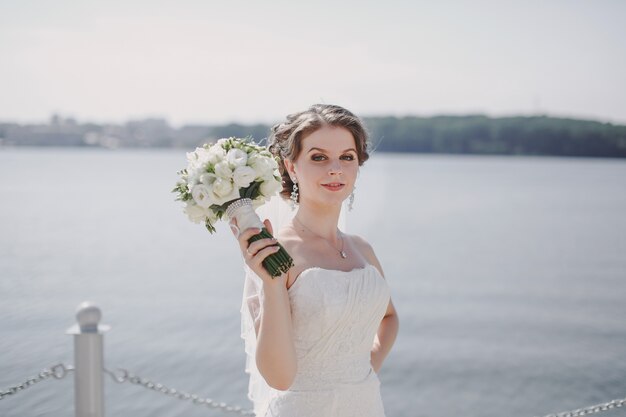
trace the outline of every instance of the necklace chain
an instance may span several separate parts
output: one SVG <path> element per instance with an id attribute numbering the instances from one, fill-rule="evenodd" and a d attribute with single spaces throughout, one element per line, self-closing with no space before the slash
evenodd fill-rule
<path id="1" fill-rule="evenodd" d="M 347 255 L 344 251 L 344 240 L 342 236 L 341 237 L 341 232 L 339 232 L 339 236 L 341 240 L 341 248 L 340 250 L 338 249 L 333 245 L 325 238 L 313 232 L 298 219 L 295 217 L 293 218 L 302 226 L 311 233 L 316 236 L 322 239 L 330 246 L 335 250 L 338 251 L 339 255 L 344 259 L 346 259 Z"/>

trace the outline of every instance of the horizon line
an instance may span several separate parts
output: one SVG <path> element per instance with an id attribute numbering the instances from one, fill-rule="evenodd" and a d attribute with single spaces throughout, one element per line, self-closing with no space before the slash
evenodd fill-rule
<path id="1" fill-rule="evenodd" d="M 167 116 L 161 115 L 129 116 L 122 120 L 116 119 L 95 121 L 70 115 L 64 115 L 59 112 L 52 112 L 47 120 L 20 120 L 0 118 L 0 124 L 17 124 L 21 126 L 32 125 L 50 125 L 54 117 L 58 117 L 62 121 L 72 120 L 79 125 L 91 124 L 104 125 L 123 125 L 128 123 L 155 120 L 164 121 L 169 127 L 178 128 L 189 126 L 219 126 L 235 124 L 244 125 L 270 125 L 277 123 L 280 119 L 271 122 L 265 121 L 243 121 L 239 120 L 219 121 L 187 121 L 179 123 L 171 122 Z M 542 112 L 515 112 L 498 114 L 494 115 L 487 112 L 440 112 L 425 114 L 414 113 L 394 114 L 368 114 L 358 115 L 360 119 L 377 118 L 395 118 L 399 119 L 408 118 L 467 117 L 484 117 L 490 119 L 497 119 L 518 117 L 522 118 L 541 117 L 596 122 L 605 124 L 626 125 L 626 120 L 618 120 L 596 116 L 591 116 Z"/>

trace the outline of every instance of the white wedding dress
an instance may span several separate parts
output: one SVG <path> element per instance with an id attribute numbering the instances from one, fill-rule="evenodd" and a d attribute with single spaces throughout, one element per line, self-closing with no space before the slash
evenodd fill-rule
<path id="1" fill-rule="evenodd" d="M 247 291 L 252 297 L 244 297 L 242 305 L 242 336 L 246 341 L 246 350 L 248 354 L 247 371 L 251 374 L 249 390 L 249 397 L 254 403 L 256 417 L 385 417 L 380 391 L 380 382 L 370 363 L 370 354 L 375 336 L 390 300 L 390 291 L 385 280 L 374 265 L 367 265 L 347 271 L 333 270 L 316 267 L 305 269 L 288 290 L 291 308 L 295 347 L 297 355 L 297 374 L 291 387 L 285 391 L 276 390 L 267 385 L 256 369 L 253 353 L 256 346 L 255 336 L 250 334 L 250 326 L 259 316 L 261 291 L 257 288 Z M 260 278 L 245 266 L 248 278 L 252 274 L 254 279 L 246 280 L 246 286 L 260 285 Z"/>

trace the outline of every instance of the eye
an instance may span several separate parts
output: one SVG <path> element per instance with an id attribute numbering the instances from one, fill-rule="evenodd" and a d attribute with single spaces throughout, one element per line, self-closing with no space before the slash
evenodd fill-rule
<path id="1" fill-rule="evenodd" d="M 320 161 L 324 158 L 326 157 L 324 155 L 316 154 L 311 157 L 312 160 L 316 161 Z"/>
<path id="2" fill-rule="evenodd" d="M 343 158 L 350 161 L 354 160 L 356 158 L 351 154 L 345 154 L 347 155 L 343 155 L 342 158 Z"/>

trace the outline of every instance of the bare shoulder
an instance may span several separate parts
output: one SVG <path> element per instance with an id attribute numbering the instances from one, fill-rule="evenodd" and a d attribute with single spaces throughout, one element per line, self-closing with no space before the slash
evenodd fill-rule
<path id="1" fill-rule="evenodd" d="M 365 258 L 367 262 L 371 264 L 377 268 L 384 278 L 384 274 L 382 268 L 373 248 L 371 244 L 366 240 L 360 236 L 355 235 L 345 234 L 352 243 L 357 251 Z"/>

